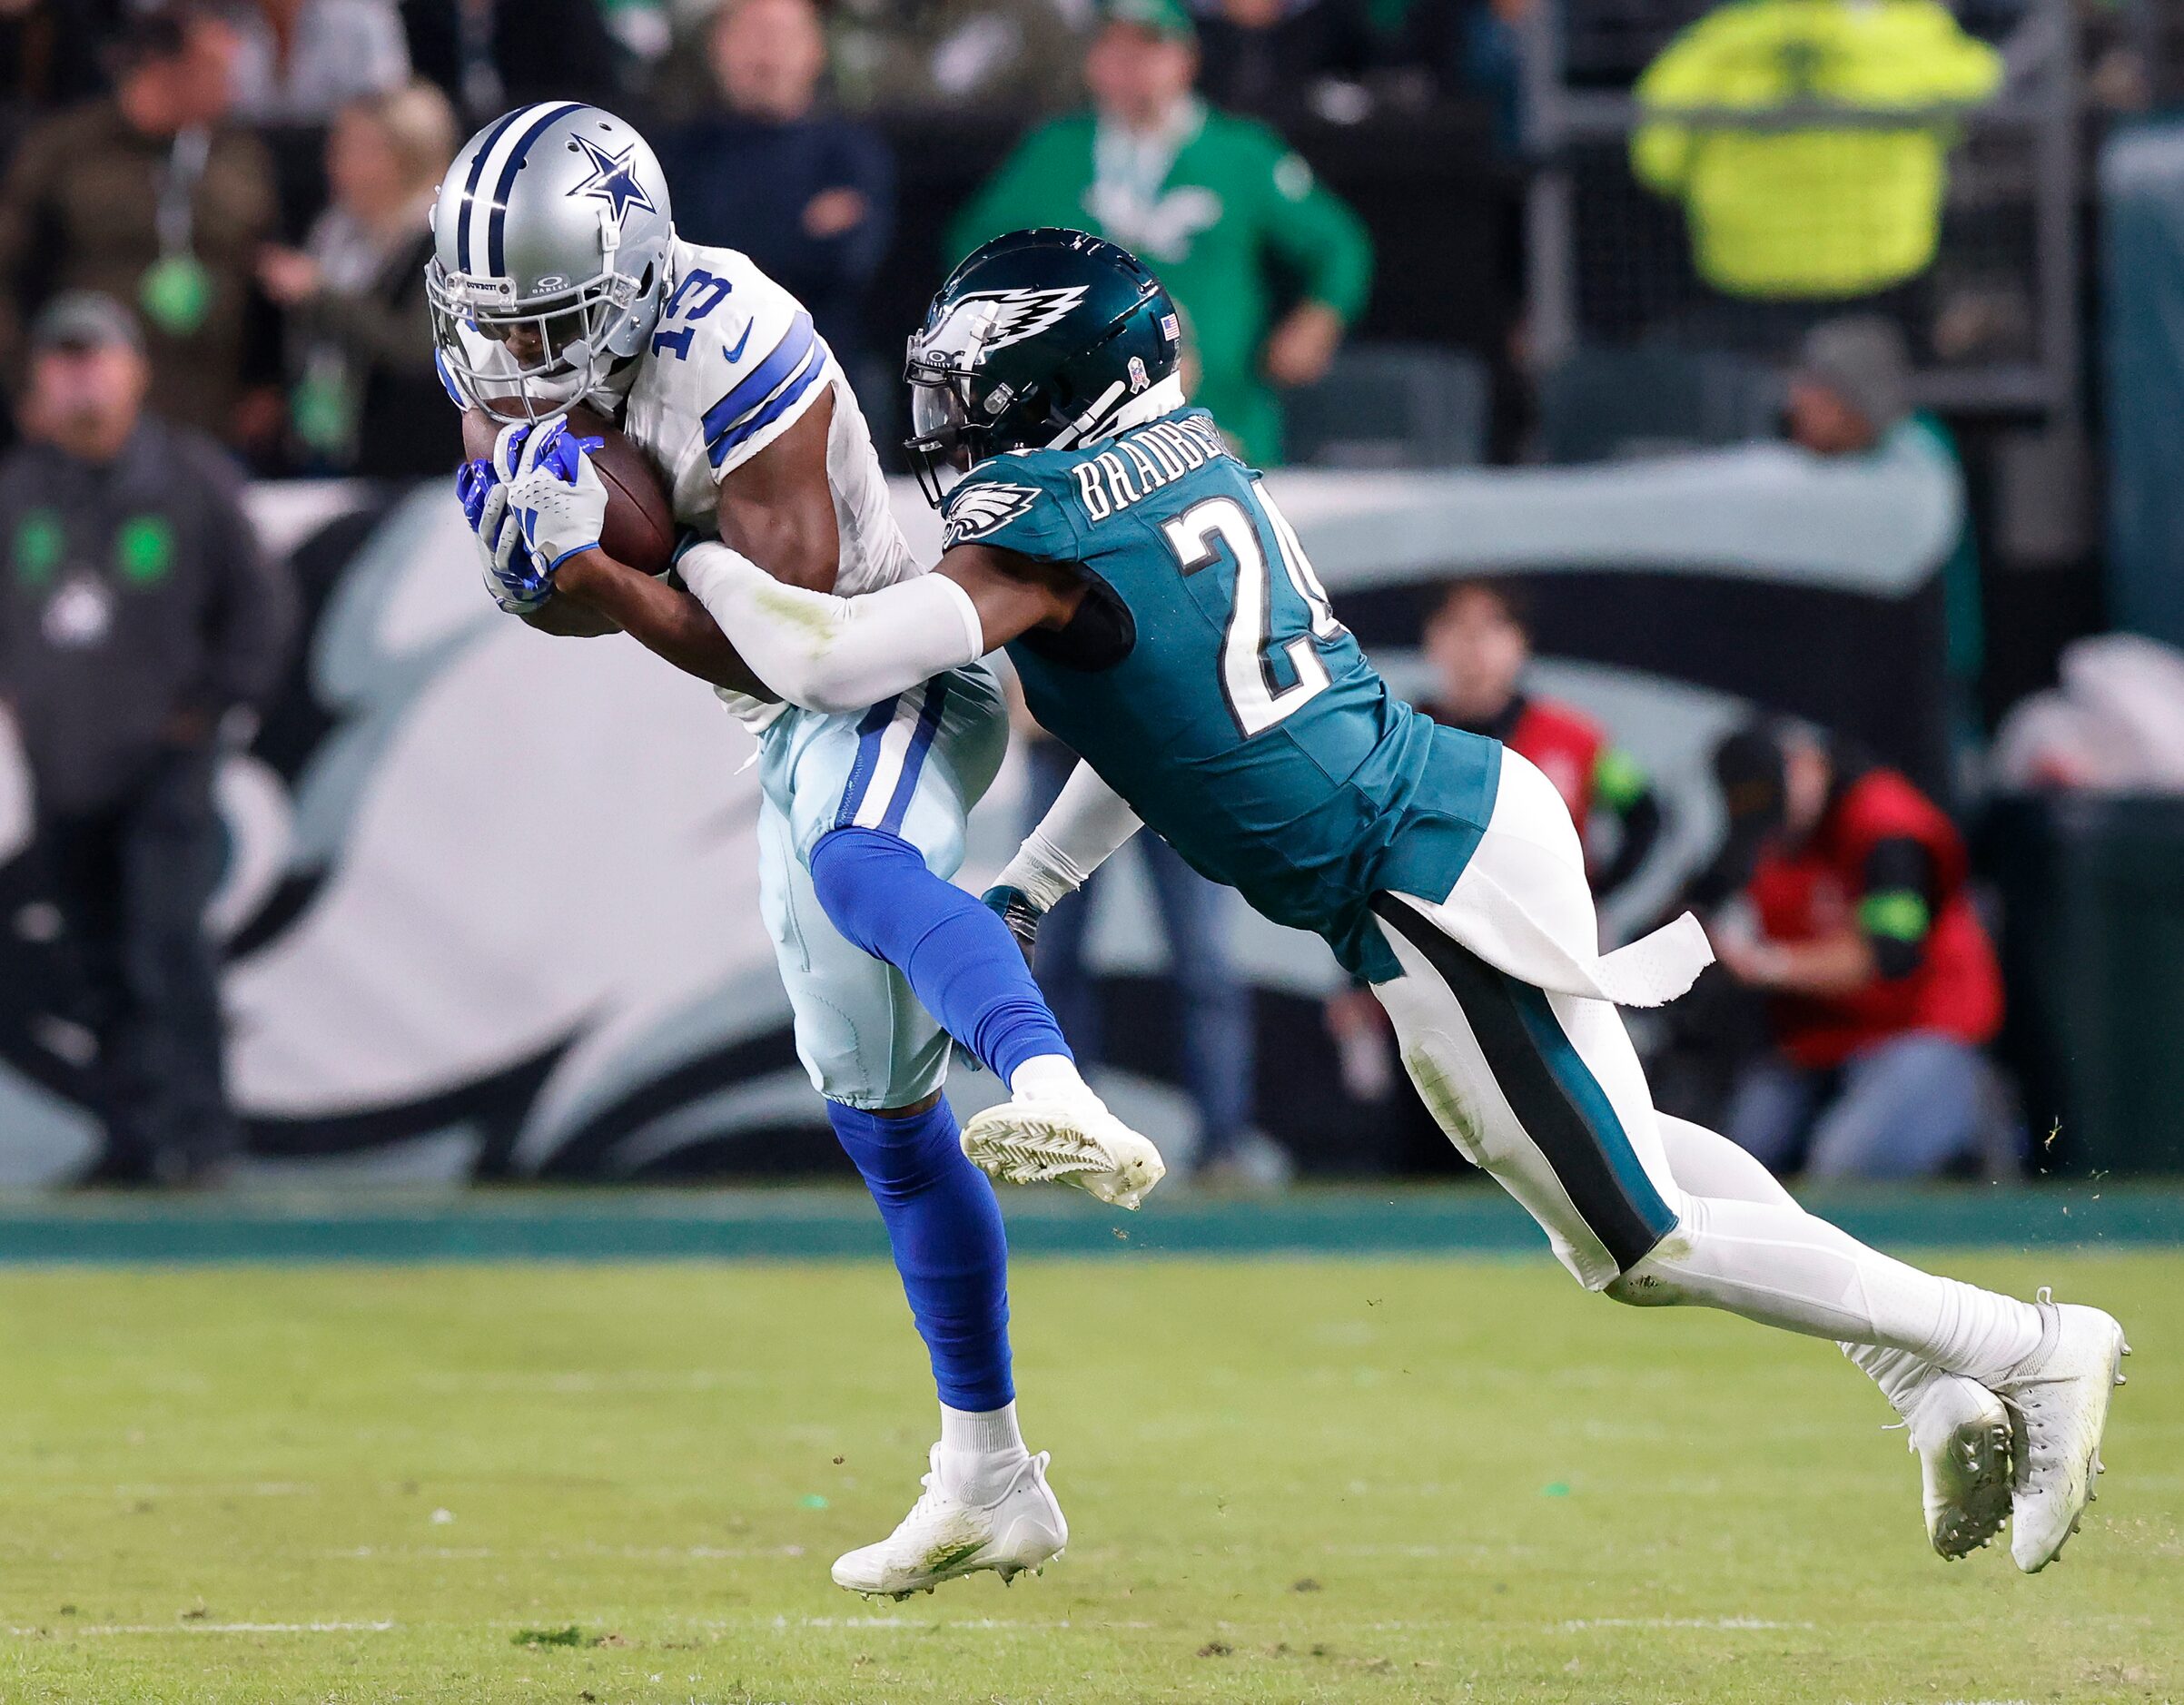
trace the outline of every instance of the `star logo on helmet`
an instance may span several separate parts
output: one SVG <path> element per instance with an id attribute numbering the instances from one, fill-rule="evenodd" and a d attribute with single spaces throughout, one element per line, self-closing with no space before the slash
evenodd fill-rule
<path id="1" fill-rule="evenodd" d="M 635 142 L 617 154 L 610 154 L 589 138 L 579 134 L 573 139 L 588 161 L 592 174 L 568 192 L 571 195 L 604 202 L 610 206 L 618 229 L 625 222 L 631 208 L 657 212 L 657 204 L 636 177 Z"/>

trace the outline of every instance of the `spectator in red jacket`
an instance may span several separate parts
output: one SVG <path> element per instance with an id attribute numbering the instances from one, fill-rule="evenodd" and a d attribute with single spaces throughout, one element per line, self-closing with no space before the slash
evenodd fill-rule
<path id="1" fill-rule="evenodd" d="M 1731 828 L 1710 888 L 1742 899 L 1712 930 L 1718 958 L 1734 978 L 1766 996 L 1774 1047 L 1744 1072 L 1732 1095 L 1725 1129 L 1770 1168 L 1823 1177 L 1909 1178 L 1929 1175 L 2003 1147 L 1991 1139 L 2008 1126 L 1982 1048 L 2000 1028 L 2003 995 L 1992 947 L 1967 894 L 1967 856 L 1962 838 L 1944 813 L 1900 774 L 1862 759 L 1845 745 L 1795 726 L 1765 723 L 1734 733 L 1715 750 L 1715 767 Z"/>
<path id="2" fill-rule="evenodd" d="M 1521 677 L 1532 656 L 1528 626 L 1519 589 L 1498 581 L 1474 577 L 1453 583 L 1425 626 L 1425 652 L 1435 674 L 1434 697 L 1418 706 L 1439 722 L 1497 739 L 1538 766 L 1562 795 L 1586 848 L 1596 897 L 1605 899 L 1625 884 L 1644 862 L 1663 829 L 1663 813 L 1644 770 L 1582 711 L 1554 700 L 1527 694 Z"/>

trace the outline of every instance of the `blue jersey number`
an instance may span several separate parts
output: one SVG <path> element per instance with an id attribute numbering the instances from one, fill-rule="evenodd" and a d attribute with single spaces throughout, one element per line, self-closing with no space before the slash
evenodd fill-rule
<path id="1" fill-rule="evenodd" d="M 733 283 L 700 269 L 693 269 L 679 283 L 664 308 L 663 318 L 670 320 L 680 318 L 690 323 L 703 319 L 731 292 Z M 695 325 L 687 322 L 677 330 L 656 331 L 650 350 L 656 356 L 667 350 L 679 359 L 687 359 Z"/>
<path id="2" fill-rule="evenodd" d="M 1280 724 L 1329 686 L 1330 676 L 1315 642 L 1345 633 L 1291 528 L 1270 498 L 1255 491 L 1254 501 L 1275 537 L 1287 580 L 1306 605 L 1309 630 L 1277 643 L 1273 624 L 1275 592 L 1272 567 L 1252 518 L 1240 500 L 1226 496 L 1203 499 L 1164 525 L 1162 530 L 1184 573 L 1211 566 L 1224 545 L 1236 562 L 1235 589 L 1221 646 L 1220 677 L 1222 694 L 1241 736 L 1248 739 Z M 1287 660 L 1292 679 L 1285 685 L 1278 681 L 1272 661 L 1277 651 Z"/>

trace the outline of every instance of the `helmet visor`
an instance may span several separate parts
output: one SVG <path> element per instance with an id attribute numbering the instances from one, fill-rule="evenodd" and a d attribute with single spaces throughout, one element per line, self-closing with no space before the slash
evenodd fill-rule
<path id="1" fill-rule="evenodd" d="M 935 449 L 953 449 L 959 444 L 968 418 L 964 399 L 953 385 L 944 382 L 913 382 L 911 390 L 913 439 L 932 444 Z"/>
<path id="2" fill-rule="evenodd" d="M 929 502 L 938 508 L 947 487 L 954 482 L 948 476 L 967 470 L 977 458 L 971 440 L 977 430 L 966 400 L 970 379 L 921 362 L 914 351 L 904 371 L 910 388 L 912 432 L 905 444 L 917 479 Z"/>

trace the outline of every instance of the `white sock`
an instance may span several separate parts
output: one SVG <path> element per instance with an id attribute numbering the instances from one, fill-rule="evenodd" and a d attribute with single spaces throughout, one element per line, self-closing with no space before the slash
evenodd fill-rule
<path id="1" fill-rule="evenodd" d="M 1949 1372 L 1989 1382 L 2031 1353 L 2040 1340 L 2040 1316 L 2029 1304 L 1929 1274 L 1873 1250 L 1827 1222 L 1794 1206 L 1685 1196 L 1679 1225 L 1631 1274 L 1633 1300 L 1649 1300 L 1647 1278 L 1667 1292 L 1659 1300 L 1698 1302 L 1798 1333 L 1903 1351 Z"/>
<path id="2" fill-rule="evenodd" d="M 983 1491 L 1000 1489 L 991 1483 L 1006 1479 L 1029 1454 L 1019 1430 L 1015 1402 L 1012 1401 L 999 1409 L 971 1413 L 942 1404 L 941 1468 L 948 1488 L 960 1496 L 973 1496 Z"/>
<path id="3" fill-rule="evenodd" d="M 1037 1055 L 1023 1061 L 1012 1075 L 1010 1081 L 1011 1093 L 1016 1099 L 1070 1099 L 1092 1093 L 1072 1059 L 1062 1054 Z"/>
<path id="4" fill-rule="evenodd" d="M 1764 1166 L 1730 1138 L 1698 1125 L 1663 1113 L 1657 1117 L 1659 1132 L 1671 1173 L 1678 1186 L 1690 1195 L 1769 1204 L 1802 1212 L 1794 1197 Z M 1944 1374 L 1912 1353 L 1879 1345 L 1841 1342 L 1839 1346 L 1849 1360 L 1873 1380 L 1898 1414 L 1908 1419 L 1926 1387 Z"/>

